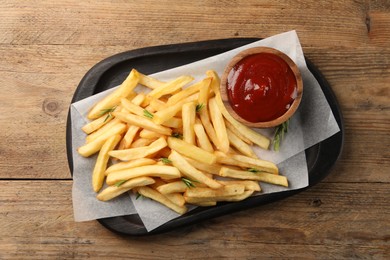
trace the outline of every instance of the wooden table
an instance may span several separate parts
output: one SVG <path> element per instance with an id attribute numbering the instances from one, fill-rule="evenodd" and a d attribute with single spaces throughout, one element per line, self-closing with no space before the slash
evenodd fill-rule
<path id="1" fill-rule="evenodd" d="M 135 1 L 14 1 L 2 0 L 0 7 L 0 251 L 0 259 L 42 259 L 121 258 L 146 259 L 167 257 L 176 259 L 191 258 L 303 258 L 390 259 L 390 205 L 390 106 L 390 2 L 386 0 L 370 1 L 254 1 Z M 79 223 L 74 222 L 71 193 L 72 183 L 66 157 L 65 128 L 68 109 L 73 93 L 84 74 L 97 62 L 116 53 L 148 46 L 237 37 L 266 37 L 293 29 L 297 31 L 305 54 L 321 70 L 333 89 L 341 106 L 345 122 L 345 145 L 341 159 L 327 178 L 318 185 L 300 194 L 275 203 L 203 222 L 164 234 L 148 237 L 123 237 L 112 233 L 95 221 Z"/>

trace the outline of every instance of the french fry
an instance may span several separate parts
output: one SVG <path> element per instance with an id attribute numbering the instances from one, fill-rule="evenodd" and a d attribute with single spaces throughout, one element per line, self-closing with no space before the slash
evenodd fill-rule
<path id="1" fill-rule="evenodd" d="M 133 90 L 137 85 L 139 81 L 139 76 L 138 72 L 134 69 L 133 69 L 123 83 L 115 90 L 97 103 L 95 105 L 90 111 L 88 114 L 88 118 L 91 119 L 95 119 L 101 116 L 102 111 L 107 110 L 105 109 L 110 109 L 117 105 L 122 97 L 127 97 L 131 94 Z"/>
<path id="2" fill-rule="evenodd" d="M 232 124 L 227 120 L 225 118 L 225 124 L 227 129 L 228 129 L 232 132 L 244 142 L 249 145 L 253 145 L 253 142 L 246 137 L 240 133 L 240 131 L 235 128 L 233 124 Z"/>
<path id="3" fill-rule="evenodd" d="M 213 179 L 205 175 L 205 174 L 198 170 L 186 161 L 184 157 L 174 150 L 173 150 L 168 158 L 176 168 L 180 170 L 183 174 L 184 175 L 192 180 L 202 183 L 208 186 L 208 187 L 216 189 L 221 187 L 222 185 Z"/>
<path id="4" fill-rule="evenodd" d="M 113 126 L 110 130 L 103 134 L 93 141 L 82 146 L 77 149 L 78 153 L 84 157 L 88 157 L 94 154 L 100 150 L 106 140 L 112 136 L 118 134 L 122 134 L 126 129 L 126 125 L 124 124 L 116 124 L 118 125 Z"/>
<path id="5" fill-rule="evenodd" d="M 191 204 L 198 206 L 205 207 L 216 206 L 217 204 L 217 202 L 215 201 L 199 201 L 201 202 L 194 201 L 196 202 L 192 201 Z"/>
<path id="6" fill-rule="evenodd" d="M 152 119 L 154 123 L 158 124 L 162 124 L 171 118 L 173 118 L 173 117 L 180 112 L 181 115 L 182 106 L 186 103 L 188 103 L 187 100 L 183 100 L 166 108 L 155 113 L 153 119 Z"/>
<path id="7" fill-rule="evenodd" d="M 218 182 L 224 185 L 236 184 L 240 184 L 245 186 L 245 190 L 260 191 L 261 191 L 261 188 L 258 182 L 257 181 L 245 180 L 218 180 Z"/>
<path id="8" fill-rule="evenodd" d="M 253 191 L 251 190 L 247 190 L 249 191 L 245 191 L 242 193 L 237 195 L 227 196 L 221 196 L 206 198 L 198 197 L 194 197 L 184 196 L 185 199 L 187 203 L 194 204 L 201 204 L 201 206 L 204 202 L 207 205 L 214 201 L 215 202 L 219 202 L 224 201 L 226 202 L 241 201 L 249 197 L 253 194 Z"/>
<path id="9" fill-rule="evenodd" d="M 228 129 L 226 129 L 228 138 L 231 145 L 234 147 L 243 154 L 253 158 L 257 158 L 256 154 L 254 152 L 250 146 L 239 138 L 238 136 Z"/>
<path id="10" fill-rule="evenodd" d="M 187 103 L 182 106 L 182 112 L 183 132 L 183 140 L 188 143 L 194 145 L 195 143 L 195 137 L 194 126 L 196 113 L 195 108 L 195 104 L 191 102 L 192 103 Z"/>
<path id="11" fill-rule="evenodd" d="M 111 173 L 112 172 L 128 169 L 140 166 L 151 165 L 156 164 L 156 161 L 152 159 L 148 158 L 140 158 L 127 162 L 120 162 L 112 165 L 106 169 L 105 173 L 106 175 Z"/>
<path id="12" fill-rule="evenodd" d="M 100 128 L 97 131 L 93 132 L 86 137 L 86 143 L 92 142 L 92 141 L 96 139 L 103 134 L 110 130 L 114 125 L 119 124 L 121 123 L 119 119 L 114 119 L 108 122 Z M 110 116 L 111 118 L 113 117 L 111 116 Z"/>
<path id="13" fill-rule="evenodd" d="M 180 180 L 181 181 L 178 181 L 167 183 L 158 187 L 157 189 L 160 193 L 164 194 L 177 193 L 181 193 L 185 192 L 187 188 L 188 188 L 184 182 Z"/>
<path id="14" fill-rule="evenodd" d="M 86 134 L 90 134 L 95 131 L 99 129 L 104 125 L 111 121 L 113 118 L 112 116 L 106 115 L 102 115 L 102 116 L 90 122 L 82 127 L 82 129 Z"/>
<path id="15" fill-rule="evenodd" d="M 210 117 L 214 127 L 219 144 L 219 149 L 223 152 L 227 153 L 229 150 L 229 144 L 230 146 L 229 140 L 227 134 L 225 123 L 219 108 L 215 100 L 215 98 L 209 99 L 209 103 Z"/>
<path id="16" fill-rule="evenodd" d="M 164 194 L 165 198 L 166 197 L 174 203 L 179 206 L 184 206 L 185 204 L 185 200 L 182 194 L 180 193 L 170 193 L 168 194 Z"/>
<path id="17" fill-rule="evenodd" d="M 92 183 L 93 189 L 96 193 L 100 190 L 103 185 L 104 179 L 105 179 L 105 175 L 104 173 L 107 167 L 107 165 L 109 158 L 108 152 L 112 150 L 113 150 L 120 140 L 121 136 L 117 134 L 107 139 L 103 145 L 98 155 L 94 168 L 92 175 Z"/>
<path id="18" fill-rule="evenodd" d="M 184 195 L 188 197 L 209 198 L 225 196 L 229 196 L 242 194 L 245 190 L 245 186 L 242 184 L 229 184 L 218 189 L 204 188 L 198 188 L 198 187 L 187 189 L 184 194 Z"/>
<path id="19" fill-rule="evenodd" d="M 150 100 L 153 98 L 157 99 L 165 95 L 173 93 L 192 81 L 193 81 L 194 78 L 190 76 L 181 76 L 161 86 L 154 89 L 150 92 L 147 94 L 147 98 L 146 99 L 147 103 L 144 102 L 143 106 L 144 105 L 149 104 Z"/>
<path id="20" fill-rule="evenodd" d="M 194 131 L 198 141 L 199 146 L 204 150 L 205 150 L 212 153 L 214 152 L 214 150 L 204 129 L 202 124 L 201 124 L 200 120 L 196 120 L 196 122 L 193 127 Z"/>
<path id="21" fill-rule="evenodd" d="M 113 172 L 107 175 L 106 182 L 108 185 L 112 185 L 118 182 L 135 178 L 148 176 L 149 177 L 158 177 L 162 178 L 171 179 L 180 178 L 181 175 L 178 169 L 172 166 L 158 165 L 146 165 L 144 166 L 134 167 L 134 168 L 118 171 Z"/>
<path id="22" fill-rule="evenodd" d="M 208 71 L 207 70 L 206 75 L 213 78 L 213 80 L 211 86 L 213 90 L 215 93 L 215 99 L 220 111 L 227 120 L 234 125 L 235 128 L 255 144 L 264 149 L 268 149 L 270 144 L 270 140 L 264 136 L 260 134 L 240 123 L 234 119 L 226 109 L 222 101 L 219 89 L 220 81 L 219 77 L 215 71 Z"/>
<path id="23" fill-rule="evenodd" d="M 154 123 L 150 120 L 144 117 L 136 115 L 124 113 L 122 112 L 113 112 L 113 115 L 117 118 L 121 120 L 130 124 L 138 126 L 164 135 L 171 135 L 172 131 L 171 129 Z"/>
<path id="24" fill-rule="evenodd" d="M 227 177 L 239 179 L 252 180 L 269 183 L 271 184 L 278 185 L 286 187 L 288 187 L 288 181 L 286 177 L 284 176 L 263 172 L 257 172 L 255 173 L 247 171 L 240 170 L 236 170 L 225 167 L 222 167 L 219 173 L 219 175 L 223 177 Z"/>
<path id="25" fill-rule="evenodd" d="M 216 134 L 215 130 L 212 124 L 211 123 L 208 110 L 207 107 L 209 106 L 207 106 L 202 109 L 199 112 L 200 119 L 205 130 L 212 143 L 219 149 L 220 145 L 219 141 Z"/>
<path id="26" fill-rule="evenodd" d="M 149 145 L 158 139 L 144 138 L 139 138 L 133 142 L 130 147 L 131 148 L 135 148 L 144 147 Z"/>
<path id="27" fill-rule="evenodd" d="M 117 158 L 123 161 L 127 161 L 142 158 L 159 151 L 160 150 L 167 146 L 167 142 L 166 142 L 165 138 L 161 137 L 155 141 L 148 146 L 135 148 L 131 148 L 123 150 L 114 150 L 109 152 L 109 155 L 113 157 Z"/>
<path id="28" fill-rule="evenodd" d="M 140 178 L 135 178 L 127 181 L 122 184 L 117 183 L 121 185 L 115 186 L 117 185 L 110 186 L 101 191 L 97 196 L 97 199 L 101 201 L 107 201 L 119 196 L 120 195 L 136 187 L 145 186 L 149 185 L 154 183 L 156 181 L 152 178 L 148 177 L 138 177 Z"/>
<path id="29" fill-rule="evenodd" d="M 180 151 L 181 154 L 188 157 L 207 164 L 211 164 L 215 163 L 217 159 L 216 157 L 217 156 L 212 153 L 206 151 L 194 145 L 189 144 L 186 142 L 177 138 L 172 137 L 168 137 L 167 142 L 168 142 L 168 146 L 173 150 Z"/>
<path id="30" fill-rule="evenodd" d="M 204 108 L 202 109 L 207 109 L 206 107 L 208 103 L 210 92 L 210 87 L 212 80 L 212 78 L 210 77 L 200 86 L 199 91 L 198 104 L 202 106 Z"/>
<path id="31" fill-rule="evenodd" d="M 269 161 L 262 160 L 257 158 L 251 158 L 246 156 L 240 155 L 232 155 L 232 158 L 239 161 L 250 164 L 250 168 L 256 168 L 257 170 L 264 171 L 275 174 L 278 174 L 279 172 L 278 167 L 273 163 Z"/>
<path id="32" fill-rule="evenodd" d="M 201 171 L 206 173 L 213 174 L 217 175 L 220 170 L 220 168 L 223 166 L 220 164 L 215 163 L 213 164 L 209 164 L 203 163 L 188 157 L 184 157 L 192 166 Z"/>
<path id="33" fill-rule="evenodd" d="M 140 131 L 139 136 L 142 138 L 150 139 L 154 139 L 159 138 L 164 136 L 164 135 L 157 133 L 153 131 L 146 129 L 144 129 Z"/>
<path id="34" fill-rule="evenodd" d="M 140 128 L 140 127 L 132 125 L 131 124 L 128 128 L 126 133 L 121 141 L 119 145 L 119 149 L 118 150 L 124 149 L 128 149 L 131 145 Z"/>
<path id="35" fill-rule="evenodd" d="M 164 102 L 162 100 L 153 98 L 153 99 L 150 100 L 149 106 L 153 108 L 156 111 L 158 111 L 168 108 L 168 105 Z"/>
<path id="36" fill-rule="evenodd" d="M 145 75 L 141 73 L 139 73 L 139 84 L 140 84 L 147 87 L 151 89 L 155 89 L 162 86 L 166 84 L 166 82 L 163 82 L 156 79 L 147 75 Z"/>
<path id="37" fill-rule="evenodd" d="M 173 117 L 172 117 L 168 119 L 163 122 L 162 125 L 166 127 L 175 128 L 181 128 L 183 126 L 183 122 L 181 118 Z"/>
<path id="38" fill-rule="evenodd" d="M 170 97 L 167 102 L 167 105 L 171 105 L 175 104 L 181 100 L 182 100 L 194 94 L 200 90 L 204 85 L 210 85 L 212 78 L 206 78 L 199 82 L 194 84 Z"/>
<path id="39" fill-rule="evenodd" d="M 142 186 L 144 187 L 140 187 L 137 189 L 138 193 L 145 197 L 149 198 L 158 202 L 162 204 L 171 209 L 177 213 L 182 215 L 183 214 L 187 212 L 187 208 L 184 206 L 179 206 L 163 195 L 157 191 L 153 189 L 146 186 Z"/>

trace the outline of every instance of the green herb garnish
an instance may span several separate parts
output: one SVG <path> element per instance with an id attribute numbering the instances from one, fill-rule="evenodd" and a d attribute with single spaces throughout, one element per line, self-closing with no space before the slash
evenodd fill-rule
<path id="1" fill-rule="evenodd" d="M 104 122 L 106 122 L 108 118 L 112 116 L 112 114 L 111 113 L 115 111 L 113 110 L 115 110 L 117 106 L 114 106 L 114 107 L 107 109 L 102 109 L 100 114 L 99 115 L 99 116 L 103 116 L 103 115 L 107 114 L 106 118 L 105 118 Z"/>
<path id="2" fill-rule="evenodd" d="M 196 112 L 200 112 L 204 107 L 204 105 L 202 102 L 201 104 L 197 104 L 196 107 Z"/>
<path id="3" fill-rule="evenodd" d="M 182 177 L 181 179 L 185 184 L 188 188 L 196 187 L 197 186 L 193 183 L 195 182 L 195 183 L 199 181 L 191 180 L 187 178 Z"/>
<path id="4" fill-rule="evenodd" d="M 288 132 L 289 120 L 287 120 L 287 121 L 276 127 L 276 128 L 273 140 L 273 147 L 274 151 L 279 151 L 281 143 L 284 138 L 284 134 Z"/>
<path id="5" fill-rule="evenodd" d="M 182 139 L 183 139 L 183 135 L 179 133 L 175 133 L 177 132 L 173 133 L 172 134 L 171 136 L 175 138 Z"/>
<path id="6" fill-rule="evenodd" d="M 137 193 L 136 199 L 137 201 L 140 197 L 143 198 L 145 197 L 139 193 Z"/>
<path id="7" fill-rule="evenodd" d="M 117 182 L 114 184 L 116 187 L 122 186 L 121 185 L 126 182 L 126 180 L 121 180 Z"/>
<path id="8" fill-rule="evenodd" d="M 151 119 L 155 116 L 150 112 L 148 110 L 144 109 L 143 112 L 144 116 Z"/>
<path id="9" fill-rule="evenodd" d="M 257 173 L 261 171 L 255 168 L 249 168 L 246 170 L 253 173 Z"/>
<path id="10" fill-rule="evenodd" d="M 173 162 L 167 158 L 162 157 L 161 159 L 160 157 L 160 161 L 161 161 L 165 164 L 170 164 Z"/>

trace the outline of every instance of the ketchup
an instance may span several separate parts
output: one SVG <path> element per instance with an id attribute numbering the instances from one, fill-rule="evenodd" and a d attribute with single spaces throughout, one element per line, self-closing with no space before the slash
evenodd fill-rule
<path id="1" fill-rule="evenodd" d="M 261 122 L 273 120 L 283 115 L 290 107 L 297 95 L 297 82 L 293 72 L 287 63 L 281 57 L 267 53 L 260 53 L 247 56 L 237 63 L 230 71 L 227 80 L 227 90 L 229 101 L 234 111 L 241 117 L 250 122 Z"/>

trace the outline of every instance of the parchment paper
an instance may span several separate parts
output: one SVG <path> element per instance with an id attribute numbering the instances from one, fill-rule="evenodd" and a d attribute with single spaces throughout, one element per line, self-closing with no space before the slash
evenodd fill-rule
<path id="1" fill-rule="evenodd" d="M 285 32 L 206 59 L 183 66 L 153 74 L 152 76 L 163 81 L 168 81 L 182 75 L 192 75 L 196 81 L 203 79 L 207 70 L 212 69 L 221 75 L 228 61 L 240 51 L 251 47 L 264 46 L 272 47 L 286 53 L 298 66 L 301 72 L 304 84 L 303 97 L 299 108 L 290 121 L 289 131 L 285 137 L 279 152 L 268 151 L 258 148 L 253 149 L 260 158 L 272 161 L 278 164 L 281 174 L 287 176 L 289 183 L 289 188 L 272 185 L 261 184 L 263 194 L 306 187 L 308 183 L 308 174 L 304 150 L 322 141 L 340 131 L 332 112 L 318 83 L 307 67 L 299 40 L 295 31 Z M 76 221 L 84 221 L 96 219 L 138 213 L 148 231 L 153 229 L 179 216 L 174 212 L 158 203 L 146 198 L 137 199 L 132 195 L 130 200 L 127 194 L 108 202 L 99 202 L 96 198 L 96 194 L 92 191 L 91 176 L 96 157 L 82 158 L 75 150 L 85 142 L 85 135 L 80 128 L 87 121 L 86 116 L 91 105 L 113 90 L 112 89 L 74 103 L 71 107 L 72 125 L 72 137 L 74 168 L 73 177 L 73 196 L 74 216 Z M 272 136 L 272 130 L 256 130 L 268 136 Z"/>

